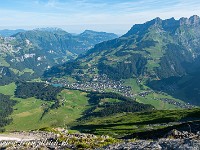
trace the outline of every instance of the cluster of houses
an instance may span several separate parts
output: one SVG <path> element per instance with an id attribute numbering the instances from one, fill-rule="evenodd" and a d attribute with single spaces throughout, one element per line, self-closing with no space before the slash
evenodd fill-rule
<path id="1" fill-rule="evenodd" d="M 70 89 L 80 90 L 87 91 L 97 91 L 102 93 L 105 92 L 116 92 L 121 94 L 124 96 L 128 97 L 133 98 L 137 95 L 142 97 L 146 97 L 147 95 L 155 93 L 164 95 L 166 94 L 162 92 L 152 91 L 154 90 L 143 91 L 137 94 L 135 94 L 133 93 L 133 89 L 129 86 L 125 86 L 123 81 L 115 81 L 108 78 L 107 75 L 103 74 L 104 75 L 96 75 L 90 80 L 92 81 L 82 82 L 78 82 L 70 83 L 64 79 L 59 79 L 51 81 L 51 84 L 55 85 L 59 85 Z M 154 98 L 154 99 L 163 101 L 163 102 L 174 105 L 177 107 L 182 108 L 187 108 L 187 109 L 195 107 L 196 106 L 191 105 L 188 103 L 182 103 L 172 99 L 166 98 Z"/>
<path id="2" fill-rule="evenodd" d="M 138 95 L 142 97 L 145 97 L 150 94 L 154 93 L 154 91 L 152 90 L 148 90 L 150 91 L 144 91 L 139 93 Z"/>
<path id="3" fill-rule="evenodd" d="M 166 103 L 174 105 L 179 108 L 188 109 L 194 108 L 195 106 L 188 103 L 179 102 L 173 99 L 165 98 L 156 98 L 154 97 L 155 100 L 160 100 Z M 147 91 L 144 91 L 139 93 L 138 95 L 142 97 L 145 97 L 150 94 L 155 93 L 164 95 L 166 94 L 162 92 L 158 92 L 151 90 Z"/>
<path id="4" fill-rule="evenodd" d="M 158 99 L 166 103 L 174 105 L 180 108 L 184 108 L 188 109 L 196 107 L 193 105 L 188 104 L 190 103 L 184 103 L 176 101 L 172 99 L 166 98 L 162 98 Z"/>
<path id="5" fill-rule="evenodd" d="M 6 52 L 13 51 L 13 45 L 10 44 L 10 42 L 14 39 L 11 37 L 5 37 L 7 38 L 0 37 L 0 49 L 2 52 Z"/>
<path id="6" fill-rule="evenodd" d="M 124 86 L 122 81 L 116 81 L 109 79 L 105 74 L 103 75 L 98 75 L 94 76 L 94 77 L 91 81 L 85 82 L 80 82 L 70 83 L 66 81 L 63 79 L 55 80 L 52 82 L 50 82 L 54 85 L 59 85 L 72 89 L 82 90 L 87 91 L 97 91 L 102 93 L 105 92 L 116 92 L 122 94 L 123 96 L 130 97 L 134 97 L 133 91 L 131 87 L 129 86 Z"/>

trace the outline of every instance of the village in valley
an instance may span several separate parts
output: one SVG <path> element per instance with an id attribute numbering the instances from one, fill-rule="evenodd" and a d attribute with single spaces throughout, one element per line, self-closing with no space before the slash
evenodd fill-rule
<path id="1" fill-rule="evenodd" d="M 63 78 L 55 79 L 50 79 L 45 83 L 49 84 L 53 84 L 51 85 L 56 86 L 64 87 L 70 89 L 86 91 L 101 92 L 99 93 L 110 92 L 118 93 L 126 97 L 133 98 L 131 99 L 136 100 L 136 96 L 139 96 L 144 98 L 150 94 L 156 93 L 157 94 L 166 95 L 165 93 L 158 91 L 148 90 L 144 90 L 138 93 L 134 92 L 134 89 L 130 86 L 125 85 L 123 80 L 116 81 L 108 78 L 107 75 L 103 74 L 104 75 L 96 75 L 89 81 L 83 82 L 79 81 L 75 82 L 72 83 Z M 188 109 L 196 107 L 192 105 L 190 105 L 192 104 L 180 102 L 173 99 L 165 98 L 154 98 L 154 100 L 162 101 L 165 103 L 171 104 L 177 107 L 178 108 L 186 108 Z M 137 79 L 137 84 L 140 84 L 141 80 Z"/>

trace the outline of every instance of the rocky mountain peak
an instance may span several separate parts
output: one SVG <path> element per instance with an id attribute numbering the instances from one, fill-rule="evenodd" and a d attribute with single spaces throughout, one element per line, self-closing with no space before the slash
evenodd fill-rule
<path id="1" fill-rule="evenodd" d="M 113 33 L 101 32 L 99 32 L 91 30 L 85 30 L 84 32 L 79 35 L 82 36 L 94 35 L 92 36 L 97 35 L 107 35 L 108 36 L 109 35 L 117 38 L 118 36 Z"/>
<path id="2" fill-rule="evenodd" d="M 144 25 L 148 27 L 153 26 L 157 26 L 162 25 L 163 20 L 161 18 L 157 17 L 156 18 L 152 20 L 145 23 Z"/>
<path id="3" fill-rule="evenodd" d="M 101 32 L 97 32 L 92 30 L 86 30 L 79 35 L 84 36 L 92 35 L 100 33 Z"/>
<path id="4" fill-rule="evenodd" d="M 189 18 L 187 18 L 183 17 L 179 19 L 179 24 L 182 25 L 199 25 L 200 24 L 200 20 L 199 16 L 195 15 L 194 15 Z"/>
<path id="5" fill-rule="evenodd" d="M 181 25 L 185 25 L 185 24 L 189 25 L 190 23 L 189 24 L 189 19 L 184 17 L 183 17 L 179 19 L 179 24 Z"/>
<path id="6" fill-rule="evenodd" d="M 189 18 L 190 24 L 197 25 L 199 25 L 200 23 L 200 17 L 196 15 L 195 15 L 193 16 L 192 16 Z"/>
<path id="7" fill-rule="evenodd" d="M 178 28 L 183 25 L 187 25 L 189 26 L 193 25 L 195 26 L 200 25 L 200 17 L 196 15 L 195 15 L 188 18 L 183 17 L 178 20 L 177 20 L 173 17 L 169 19 L 163 20 L 161 18 L 157 17 L 154 19 L 143 24 L 137 24 L 132 27 L 124 36 L 128 36 L 140 33 L 142 33 L 147 30 L 152 26 L 154 26 L 160 28 L 160 27 L 170 32 L 173 32 Z"/>
<path id="8" fill-rule="evenodd" d="M 157 17 L 151 21 L 155 24 L 161 24 L 162 23 L 162 19 L 158 17 Z"/>
<path id="9" fill-rule="evenodd" d="M 168 31 L 171 31 L 177 28 L 179 25 L 178 21 L 174 19 L 176 18 L 173 17 L 172 18 L 164 20 L 163 19 L 162 26 L 163 28 Z"/>
<path id="10" fill-rule="evenodd" d="M 96 33 L 96 31 L 90 30 L 86 30 L 82 33 Z"/>
<path id="11" fill-rule="evenodd" d="M 53 28 L 55 27 L 48 27 L 44 28 L 37 28 L 32 30 L 37 31 L 42 31 L 51 32 L 60 31 L 64 31 L 64 30 L 60 28 L 55 28 L 57 27 Z"/>

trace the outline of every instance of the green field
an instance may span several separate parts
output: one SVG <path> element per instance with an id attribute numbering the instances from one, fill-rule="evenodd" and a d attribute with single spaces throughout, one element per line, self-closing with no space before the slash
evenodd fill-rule
<path id="1" fill-rule="evenodd" d="M 136 101 L 141 103 L 153 105 L 156 109 L 161 110 L 177 109 L 181 109 L 175 106 L 176 105 L 166 103 L 160 100 L 157 99 L 161 98 L 165 98 L 172 99 L 175 101 L 182 103 L 184 103 L 184 102 L 178 99 L 176 99 L 171 96 L 166 94 L 166 95 L 154 93 L 150 93 L 152 94 L 148 94 L 146 97 L 136 96 Z"/>
<path id="2" fill-rule="evenodd" d="M 1 55 L 0 60 L 0 66 L 2 66 L 9 67 L 10 65 L 7 61 L 6 63 L 5 57 L 4 59 Z"/>
<path id="3" fill-rule="evenodd" d="M 24 73 L 28 73 L 33 74 L 34 72 L 32 69 L 26 68 L 22 71 L 16 70 L 18 69 L 10 68 L 10 71 L 11 69 L 14 73 L 19 75 L 20 76 L 24 74 Z"/>
<path id="4" fill-rule="evenodd" d="M 68 90 L 66 89 L 57 95 L 60 103 L 60 107 L 56 109 L 52 109 L 42 117 L 45 108 L 47 108 L 53 104 L 54 102 L 45 101 L 38 99 L 32 97 L 32 98 L 23 99 L 14 97 L 14 92 L 16 88 L 15 82 L 10 84 L 4 86 L 0 86 L 0 93 L 11 96 L 11 99 L 16 100 L 18 103 L 14 107 L 14 111 L 10 117 L 13 118 L 13 122 L 5 127 L 6 131 L 14 131 L 33 130 L 46 127 L 65 127 L 72 126 L 77 123 L 77 119 L 81 118 L 86 110 L 91 107 L 88 102 L 89 99 L 86 92 L 75 90 Z M 168 104 L 161 101 L 155 100 L 155 98 L 164 98 L 162 97 L 173 98 L 167 95 L 155 94 L 156 93 L 148 95 L 144 98 L 140 96 L 136 97 L 138 102 L 148 104 L 152 104 L 155 108 L 161 110 L 166 109 L 170 109 L 172 110 L 150 112 L 146 114 L 144 113 L 125 113 L 119 114 L 112 116 L 100 118 L 94 118 L 88 121 L 79 123 L 85 125 L 91 125 L 95 127 L 97 125 L 102 125 L 102 127 L 106 125 L 104 129 L 99 127 L 95 129 L 94 133 L 99 134 L 109 134 L 114 135 L 110 133 L 125 135 L 129 132 L 134 132 L 147 129 L 145 125 L 135 125 L 135 122 L 142 122 L 154 119 L 161 119 L 166 117 L 171 118 L 179 118 L 186 113 L 189 113 L 189 110 L 178 110 L 177 113 L 174 109 L 178 109 L 173 105 Z M 99 104 L 107 102 L 120 102 L 120 100 L 109 98 L 105 98 L 101 100 Z M 132 83 L 136 84 L 135 80 L 126 81 L 126 85 Z M 102 109 L 99 108 L 94 111 L 97 112 Z M 112 127 L 108 124 L 114 124 Z"/>
<path id="5" fill-rule="evenodd" d="M 6 130 L 9 131 L 15 131 L 32 130 L 41 128 L 46 127 L 65 127 L 72 122 L 81 117 L 83 112 L 85 111 L 88 106 L 88 99 L 85 92 L 76 91 L 70 90 L 63 90 L 59 95 L 59 99 L 62 103 L 62 107 L 61 105 L 58 109 L 54 109 L 50 110 L 41 120 L 41 117 L 43 113 L 45 107 L 50 105 L 53 102 L 48 102 L 31 98 L 26 99 L 14 98 L 13 99 L 18 101 L 17 105 L 14 106 L 14 111 L 12 115 L 13 121 L 10 125 L 6 126 Z"/>
<path id="6" fill-rule="evenodd" d="M 133 93 L 136 93 L 141 91 L 141 90 L 136 80 L 138 79 L 129 78 L 131 79 L 128 79 L 124 80 L 124 84 L 125 86 L 129 86 L 133 89 Z"/>
<path id="7" fill-rule="evenodd" d="M 13 96 L 14 94 L 15 89 L 16 87 L 15 83 L 11 83 L 11 84 L 3 86 L 0 86 L 0 93 L 5 94 L 3 95 L 8 95 Z"/>
<path id="8" fill-rule="evenodd" d="M 32 130 L 41 128 L 46 127 L 57 127 L 61 126 L 62 127 L 66 126 L 72 122 L 76 121 L 76 119 L 80 118 L 85 110 L 89 107 L 88 104 L 88 98 L 86 97 L 87 93 L 75 90 L 63 90 L 58 96 L 59 100 L 62 105 L 57 109 L 54 109 L 50 110 L 41 120 L 41 117 L 43 113 L 45 108 L 51 105 L 54 102 L 41 101 L 43 100 L 37 99 L 32 97 L 32 98 L 23 99 L 14 97 L 14 92 L 16 88 L 15 82 L 10 84 L 4 86 L 0 86 L 0 93 L 4 94 L 5 95 L 10 95 L 12 100 L 16 100 L 18 102 L 17 103 L 14 107 L 14 111 L 10 117 L 13 118 L 13 121 L 10 125 L 6 126 L 6 130 L 9 131 L 15 131 Z"/>
<path id="9" fill-rule="evenodd" d="M 156 109 L 160 110 L 173 109 L 177 109 L 177 107 L 171 104 L 166 103 L 160 100 L 149 99 L 147 98 L 139 97 L 138 99 L 137 97 L 137 102 L 144 103 L 145 104 L 149 104 L 153 105 Z"/>
<path id="10" fill-rule="evenodd" d="M 13 99 L 17 100 L 18 104 L 14 106 L 14 111 L 12 115 L 11 116 L 13 119 L 13 121 L 10 125 L 6 126 L 6 131 L 15 131 L 30 130 L 37 129 L 43 127 L 49 126 L 49 124 L 45 124 L 45 123 L 40 121 L 40 118 L 43 112 L 43 110 L 41 106 L 44 102 L 40 100 L 34 99 L 36 98 L 21 99 L 17 98 L 13 98 Z"/>

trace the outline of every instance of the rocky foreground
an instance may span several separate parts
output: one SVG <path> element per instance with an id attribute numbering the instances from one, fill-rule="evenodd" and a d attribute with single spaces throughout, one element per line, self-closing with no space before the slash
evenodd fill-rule
<path id="1" fill-rule="evenodd" d="M 56 150 L 77 149 L 94 149 L 98 147 L 102 147 L 106 145 L 110 144 L 116 141 L 115 139 L 108 136 L 96 136 L 92 134 L 76 133 L 70 133 L 69 134 L 67 130 L 57 131 L 59 130 L 56 130 L 52 131 L 40 131 L 20 132 L 15 132 L 7 134 L 0 134 L 0 150 L 2 149 L 11 150 L 42 150 Z"/>
<path id="2" fill-rule="evenodd" d="M 118 144 L 110 145 L 104 148 L 106 150 L 199 150 L 200 148 L 200 140 L 184 139 L 171 139 L 163 138 L 165 139 L 160 139 L 156 141 L 150 141 L 144 140 L 133 142 L 126 142 Z"/>
<path id="3" fill-rule="evenodd" d="M 137 140 L 134 142 L 126 142 L 110 145 L 104 148 L 104 149 L 109 150 L 150 150 L 200 150 L 200 132 L 192 133 L 193 132 L 183 131 L 173 130 L 164 136 L 167 138 L 163 138 L 156 140 Z"/>
<path id="4" fill-rule="evenodd" d="M 0 149 L 15 150 L 22 150 L 20 149 L 29 150 L 41 149 L 44 150 L 58 150 L 75 149 L 73 150 L 80 149 L 113 150 L 200 150 L 200 132 L 192 133 L 193 132 L 173 130 L 168 133 L 165 138 L 163 138 L 156 140 L 141 140 L 131 139 L 121 140 L 112 138 L 108 136 L 96 136 L 92 134 L 69 134 L 66 129 L 62 131 L 55 131 L 51 132 L 43 131 L 18 132 L 7 134 L 0 134 Z"/>

